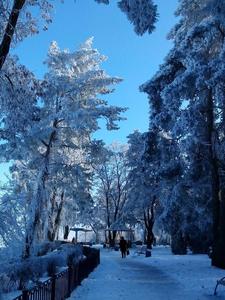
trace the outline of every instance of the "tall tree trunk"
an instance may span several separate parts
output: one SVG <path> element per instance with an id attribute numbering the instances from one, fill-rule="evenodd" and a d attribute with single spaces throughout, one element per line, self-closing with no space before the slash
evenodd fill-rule
<path id="1" fill-rule="evenodd" d="M 108 241 L 110 246 L 112 246 L 113 242 L 113 236 L 111 231 L 110 230 L 111 223 L 110 218 L 110 214 L 109 201 L 109 197 L 107 191 L 106 194 L 106 212 L 107 216 L 106 217 L 107 221 L 108 237 Z"/>
<path id="2" fill-rule="evenodd" d="M 24 0 L 14 0 L 13 6 L 8 20 L 2 41 L 0 45 L 0 70 L 1 70 L 8 54 L 10 49 L 10 47 L 15 30 L 20 13 L 26 1 Z"/>
<path id="3" fill-rule="evenodd" d="M 152 247 L 154 240 L 155 236 L 154 238 L 153 228 L 155 220 L 155 214 L 154 207 L 156 202 L 156 198 L 154 197 L 151 203 L 150 207 L 149 207 L 145 210 L 144 211 L 144 219 L 145 229 L 146 233 L 145 238 L 147 246 L 148 249 L 152 249 Z"/>
<path id="4" fill-rule="evenodd" d="M 114 247 L 115 245 L 115 243 L 116 231 L 112 230 L 113 231 L 108 231 L 108 239 L 110 247 Z"/>
<path id="5" fill-rule="evenodd" d="M 53 241 L 54 239 L 53 235 L 54 221 L 54 212 L 56 208 L 56 199 L 57 195 L 55 187 L 52 195 L 50 199 L 50 202 L 51 208 L 49 212 L 48 221 L 48 230 L 47 237 L 49 241 Z"/>
<path id="6" fill-rule="evenodd" d="M 98 244 L 100 239 L 99 232 L 99 230 L 95 228 L 96 227 L 92 224 L 89 224 L 91 228 L 95 234 L 96 238 L 95 239 L 95 243 Z"/>
<path id="7" fill-rule="evenodd" d="M 214 238 L 212 256 L 212 265 L 220 268 L 225 269 L 225 192 L 224 188 L 221 188 L 221 191 L 219 195 L 219 207 L 217 207 L 216 214 L 214 217 L 215 218 L 215 222 L 218 227 L 217 228 L 216 235 Z"/>
<path id="8" fill-rule="evenodd" d="M 29 222 L 27 225 L 25 242 L 25 246 L 23 254 L 24 259 L 30 256 L 34 241 L 42 240 L 47 238 L 47 232 L 43 232 L 46 221 L 47 216 L 49 212 L 45 210 L 47 210 L 47 202 L 46 191 L 45 187 L 48 176 L 48 168 L 51 150 L 52 145 L 56 137 L 56 130 L 53 130 L 49 138 L 49 143 L 45 144 L 46 150 L 44 157 L 43 166 L 40 172 L 37 182 L 37 188 L 31 201 L 31 210 L 29 218 L 30 218 Z M 56 119 L 52 126 L 56 128 L 57 123 Z"/>
<path id="9" fill-rule="evenodd" d="M 177 230 L 172 232 L 171 235 L 171 250 L 173 254 L 178 255 L 182 255 L 187 254 L 187 245 L 186 241 L 182 232 L 178 227 Z"/>
<path id="10" fill-rule="evenodd" d="M 209 146 L 209 160 L 211 168 L 212 197 L 213 217 L 213 242 L 212 261 L 212 265 L 222 268 L 225 268 L 225 246 L 224 248 L 225 240 L 225 231 L 223 231 L 221 227 L 224 223 L 223 219 L 225 216 L 223 213 L 223 209 L 220 189 L 221 189 L 220 177 L 218 163 L 218 159 L 216 155 L 215 146 L 216 138 L 216 134 L 214 126 L 215 125 L 214 108 L 214 104 L 213 100 L 212 89 L 206 91 L 207 103 L 206 111 L 207 113 L 207 122 L 206 126 L 207 130 L 207 142 Z"/>
<path id="11" fill-rule="evenodd" d="M 112 239 L 111 244 L 113 248 L 115 245 L 115 240 L 117 232 L 118 231 L 113 230 L 112 237 Z"/>
<path id="12" fill-rule="evenodd" d="M 34 242 L 34 240 L 40 240 L 40 239 L 42 235 L 41 230 L 43 229 L 42 218 L 41 218 L 45 200 L 43 198 L 45 197 L 44 193 L 45 189 L 45 184 L 47 173 L 46 166 L 45 164 L 43 170 L 41 170 L 38 178 L 37 179 L 37 189 L 36 189 L 34 197 L 32 198 L 31 209 L 29 217 L 29 222 L 27 225 L 25 241 L 25 246 L 23 255 L 24 259 L 29 257 L 31 253 L 31 249 Z"/>
<path id="13" fill-rule="evenodd" d="M 69 235 L 69 230 L 70 232 L 69 227 L 67 224 L 64 228 L 64 234 L 63 238 L 67 240 Z"/>
<path id="14" fill-rule="evenodd" d="M 216 256 L 214 259 L 214 265 L 221 268 L 225 269 L 225 190 L 224 187 L 221 193 L 220 209 L 220 213 L 219 220 L 220 220 L 219 225 L 219 238 L 217 243 L 216 246 L 215 252 Z"/>
<path id="15" fill-rule="evenodd" d="M 57 232 L 59 231 L 60 224 L 61 222 L 61 218 L 62 212 L 64 201 L 64 192 L 62 192 L 60 197 L 60 201 L 57 211 L 56 218 L 55 218 L 53 230 L 52 235 L 53 240 L 55 240 Z"/>
<path id="16" fill-rule="evenodd" d="M 99 244 L 100 240 L 99 232 L 100 231 L 96 230 L 94 231 L 96 236 L 95 241 L 96 244 Z"/>

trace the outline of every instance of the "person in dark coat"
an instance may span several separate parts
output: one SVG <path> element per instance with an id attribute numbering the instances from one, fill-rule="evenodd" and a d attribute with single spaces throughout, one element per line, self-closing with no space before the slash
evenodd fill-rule
<path id="1" fill-rule="evenodd" d="M 119 244 L 122 257 L 123 258 L 127 257 L 126 256 L 127 248 L 127 242 L 122 235 L 119 243 Z"/>

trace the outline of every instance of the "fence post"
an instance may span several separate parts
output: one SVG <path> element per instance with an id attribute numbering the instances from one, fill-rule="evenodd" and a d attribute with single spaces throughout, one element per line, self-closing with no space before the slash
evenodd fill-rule
<path id="1" fill-rule="evenodd" d="M 96 249 L 98 250 L 97 259 L 97 265 L 100 264 L 100 249 Z"/>
<path id="2" fill-rule="evenodd" d="M 76 288 L 79 284 L 79 282 L 77 281 L 79 281 L 78 277 L 79 267 L 79 261 L 75 266 L 75 286 Z"/>
<path id="3" fill-rule="evenodd" d="M 56 276 L 54 275 L 52 276 L 52 280 L 51 295 L 51 300 L 55 300 L 55 295 L 56 281 Z"/>
<path id="4" fill-rule="evenodd" d="M 22 293 L 22 300 L 29 300 L 28 291 L 29 290 L 23 290 Z"/>
<path id="5" fill-rule="evenodd" d="M 68 288 L 67 297 L 70 297 L 71 293 L 71 286 L 72 280 L 73 270 L 71 265 L 69 265 L 68 268 Z"/>
<path id="6" fill-rule="evenodd" d="M 81 285 L 82 278 L 82 274 L 81 261 L 79 261 L 78 266 L 78 276 L 77 277 L 78 281 L 77 279 L 78 285 Z"/>

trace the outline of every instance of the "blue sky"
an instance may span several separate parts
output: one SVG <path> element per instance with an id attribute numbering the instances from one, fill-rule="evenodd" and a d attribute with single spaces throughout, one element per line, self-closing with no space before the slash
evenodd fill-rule
<path id="1" fill-rule="evenodd" d="M 167 34 L 177 20 L 174 16 L 174 12 L 177 6 L 178 0 L 155 0 L 159 11 L 159 20 L 156 25 L 156 29 L 151 35 L 147 34 L 141 37 L 136 35 L 133 30 L 133 26 L 129 22 L 126 17 L 117 7 L 116 0 L 112 0 L 110 5 L 97 4 L 94 0 L 65 0 L 63 5 L 58 0 L 54 10 L 53 21 L 48 30 L 25 40 L 12 51 L 19 56 L 21 62 L 36 74 L 41 79 L 47 68 L 43 64 L 50 44 L 52 40 L 56 40 L 61 48 L 68 48 L 72 50 L 76 49 L 83 41 L 92 36 L 94 37 L 94 47 L 98 49 L 100 53 L 106 55 L 108 59 L 103 66 L 109 75 L 123 77 L 123 82 L 118 85 L 114 93 L 105 98 L 111 104 L 130 108 L 124 115 L 128 119 L 120 123 L 120 129 L 116 131 L 112 131 L 100 130 L 95 136 L 100 139 L 102 139 L 107 143 L 114 141 L 119 141 L 125 144 L 127 135 L 137 129 L 144 133 L 148 128 L 148 117 L 149 111 L 147 95 L 139 92 L 139 86 L 151 78 L 157 70 L 171 47 L 171 42 L 166 39 Z M 0 178 L 6 168 L 1 165 Z"/>
<path id="2" fill-rule="evenodd" d="M 152 35 L 146 34 L 141 37 L 136 35 L 133 30 L 133 26 L 129 22 L 124 14 L 117 8 L 116 1 L 112 0 L 110 5 L 98 4 L 93 0 L 66 0 L 64 4 L 57 1 L 52 24 L 47 32 L 42 32 L 37 36 L 32 37 L 26 40 L 17 47 L 15 51 L 19 56 L 22 63 L 29 67 L 40 79 L 46 70 L 43 64 L 51 41 L 56 40 L 61 48 L 75 49 L 86 39 L 91 36 L 94 36 L 94 47 L 98 49 L 102 54 L 106 55 L 108 59 L 103 66 L 110 75 L 122 77 L 125 80 L 118 86 L 113 94 L 106 98 L 110 104 L 121 106 L 130 107 L 125 116 L 128 120 L 120 123 L 121 129 L 115 132 L 100 131 L 96 136 L 105 140 L 108 144 L 114 140 L 126 142 L 126 136 L 135 129 L 145 132 L 148 128 L 148 114 L 149 110 L 148 105 L 147 95 L 140 93 L 138 89 L 139 85 L 150 79 L 157 69 L 171 46 L 171 42 L 166 39 L 166 35 L 175 22 L 174 12 L 177 6 L 177 0 L 155 0 L 159 8 L 159 21 L 156 25 L 156 30 Z"/>

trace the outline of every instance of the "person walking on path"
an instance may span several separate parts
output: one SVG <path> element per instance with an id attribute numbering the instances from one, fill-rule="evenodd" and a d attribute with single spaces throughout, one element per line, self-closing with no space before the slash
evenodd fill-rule
<path id="1" fill-rule="evenodd" d="M 127 241 L 123 238 L 125 237 L 121 236 L 120 243 L 119 244 L 122 257 L 123 258 L 127 257 L 126 256 L 127 248 Z"/>

